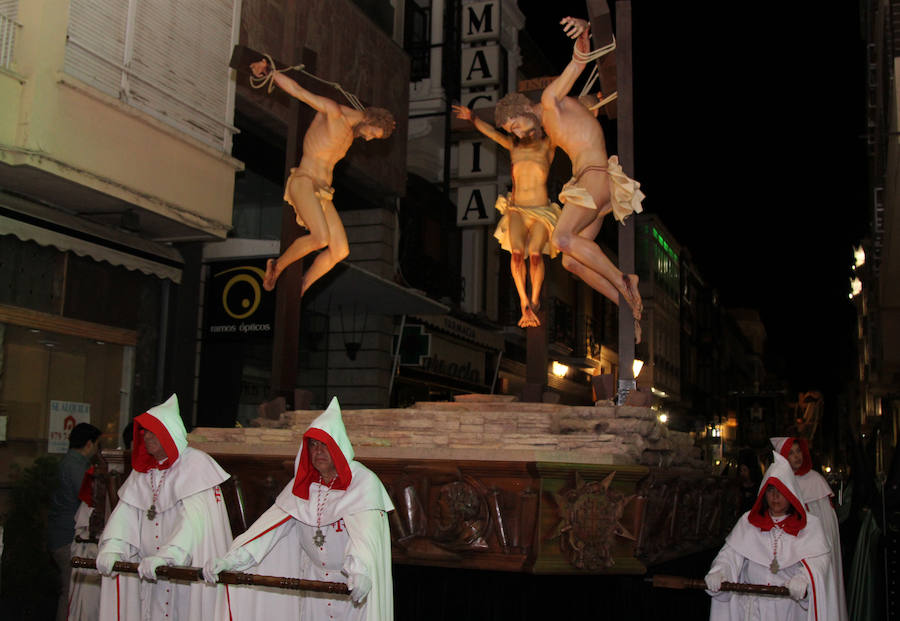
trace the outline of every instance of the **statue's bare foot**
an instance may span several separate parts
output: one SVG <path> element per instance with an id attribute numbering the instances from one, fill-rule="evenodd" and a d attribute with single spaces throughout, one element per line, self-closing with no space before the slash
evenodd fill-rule
<path id="1" fill-rule="evenodd" d="M 635 319 L 634 323 L 635 343 L 638 344 L 641 342 L 642 334 L 641 328 L 639 320 Z"/>
<path id="2" fill-rule="evenodd" d="M 632 310 L 634 319 L 640 320 L 643 308 L 638 286 L 639 278 L 637 274 L 623 274 L 624 281 L 626 290 L 624 294 L 627 301 Z"/>
<path id="3" fill-rule="evenodd" d="M 522 316 L 518 323 L 518 326 L 523 328 L 532 327 L 536 327 L 540 325 L 540 322 L 537 316 L 533 311 L 530 306 L 527 305 L 522 307 Z"/>
<path id="4" fill-rule="evenodd" d="M 263 288 L 267 291 L 271 291 L 275 288 L 275 284 L 277 279 L 277 275 L 275 271 L 275 260 L 269 259 L 267 262 L 265 275 L 263 279 Z"/>

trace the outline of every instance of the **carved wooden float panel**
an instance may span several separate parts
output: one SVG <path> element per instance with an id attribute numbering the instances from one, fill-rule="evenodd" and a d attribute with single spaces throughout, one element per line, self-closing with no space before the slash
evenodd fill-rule
<path id="1" fill-rule="evenodd" d="M 629 466 L 538 462 L 367 458 L 359 460 L 379 475 L 395 504 L 390 520 L 394 562 L 403 564 L 549 574 L 642 574 L 648 566 L 718 545 L 735 521 L 739 498 L 728 480 L 692 471 Z M 293 455 L 221 454 L 211 454 L 233 478 L 222 486 L 234 535 L 238 535 L 268 508 L 293 475 Z M 127 471 L 127 453 L 104 452 Z M 112 487 L 101 483 L 102 493 L 114 493 Z"/>
<path id="2" fill-rule="evenodd" d="M 643 500 L 636 495 L 637 484 L 648 474 L 649 468 L 522 462 L 366 459 L 362 461 L 381 478 L 397 509 L 389 515 L 395 563 L 502 571 L 552 573 L 643 573 L 645 567 L 634 557 L 641 528 Z M 275 456 L 212 455 L 239 483 L 248 524 L 269 507 L 292 475 L 293 460 Z"/>

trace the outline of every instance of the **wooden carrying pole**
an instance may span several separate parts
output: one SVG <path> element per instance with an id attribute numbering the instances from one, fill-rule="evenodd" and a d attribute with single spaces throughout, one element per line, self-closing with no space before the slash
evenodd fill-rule
<path id="1" fill-rule="evenodd" d="M 790 596 L 790 592 L 788 588 L 780 586 L 749 584 L 744 583 L 722 582 L 719 590 L 755 594 L 759 595 Z M 704 580 L 668 575 L 659 574 L 652 577 L 653 587 L 679 589 L 693 589 L 706 590 L 707 587 Z"/>
<path id="2" fill-rule="evenodd" d="M 348 595 L 350 591 L 346 584 L 342 583 L 299 579 L 293 578 L 261 575 L 238 572 L 219 572 L 218 577 L 218 584 L 245 585 L 280 588 L 290 590 L 303 590 L 344 595 Z M 202 568 L 177 566 L 161 566 L 156 569 L 157 578 L 173 581 L 184 581 L 189 582 L 204 581 Z M 74 557 L 70 561 L 73 568 L 90 569 L 96 569 L 96 560 L 92 558 Z M 138 573 L 138 563 L 119 561 L 112 566 L 114 571 L 122 573 Z"/>

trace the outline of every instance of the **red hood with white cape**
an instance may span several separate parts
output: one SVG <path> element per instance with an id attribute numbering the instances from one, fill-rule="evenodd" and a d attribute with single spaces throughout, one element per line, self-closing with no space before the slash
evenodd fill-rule
<path id="1" fill-rule="evenodd" d="M 188 447 L 186 431 L 180 415 L 177 397 L 173 395 L 165 402 L 134 418 L 134 438 L 132 448 L 132 471 L 118 491 L 119 501 L 109 517 L 100 541 L 100 552 L 118 553 L 123 560 L 137 562 L 148 556 L 161 556 L 174 564 L 193 564 L 199 566 L 225 553 L 231 541 L 231 530 L 219 485 L 230 476 L 205 452 Z M 100 621 L 113 621 L 138 618 L 152 606 L 165 606 L 181 618 L 201 619 L 208 610 L 214 610 L 225 589 L 198 583 L 171 583 L 142 581 L 132 574 L 120 574 L 113 578 L 104 578 L 101 596 Z M 153 432 L 165 451 L 165 459 L 157 460 L 148 452 L 144 441 L 146 432 Z M 155 517 L 151 520 L 148 510 L 152 506 Z M 154 503 L 154 490 L 158 493 Z"/>
<path id="2" fill-rule="evenodd" d="M 776 451 L 787 458 L 794 445 L 798 446 L 803 457 L 802 465 L 794 472 L 806 511 L 820 519 L 827 540 L 831 546 L 833 590 L 838 594 L 838 615 L 834 621 L 847 621 L 846 597 L 843 579 L 840 528 L 832 501 L 834 494 L 824 476 L 812 468 L 812 463 L 807 440 L 799 437 L 774 437 L 769 439 Z"/>
<path id="3" fill-rule="evenodd" d="M 802 558 L 826 554 L 830 549 L 823 535 L 817 519 L 807 514 L 799 495 L 797 483 L 788 461 L 778 453 L 773 453 L 774 462 L 768 469 L 759 488 L 758 496 L 752 509 L 739 519 L 738 524 L 726 538 L 726 542 L 752 561 L 766 566 L 772 561 L 772 548 L 769 541 L 758 537 L 758 531 L 767 532 L 773 528 L 774 523 L 768 512 L 760 513 L 766 489 L 771 485 L 776 487 L 789 502 L 794 510 L 782 523 L 784 532 L 789 535 L 782 538 L 778 550 L 778 563 L 784 567 L 800 562 Z M 745 523 L 754 528 L 737 528 Z"/>
<path id="4" fill-rule="evenodd" d="M 807 440 L 803 438 L 787 437 L 772 437 L 770 441 L 775 450 L 787 459 L 794 443 L 798 444 L 803 455 L 803 461 L 800 467 L 794 472 L 798 485 L 801 499 L 806 503 L 835 495 L 822 475 L 812 469 L 812 462 Z"/>
<path id="5" fill-rule="evenodd" d="M 727 581 L 746 582 L 748 571 L 758 583 L 762 575 L 769 585 L 784 586 L 793 574 L 802 573 L 808 577 L 807 597 L 801 605 L 782 597 L 774 598 L 748 594 L 737 594 L 723 591 L 713 594 L 710 616 L 711 621 L 735 621 L 745 617 L 755 604 L 772 618 L 812 621 L 830 621 L 837 609 L 835 595 L 829 587 L 831 576 L 830 549 L 818 518 L 807 513 L 800 498 L 798 486 L 789 462 L 780 453 L 773 453 L 773 462 L 764 475 L 755 504 L 752 509 L 740 517 L 713 563 L 710 572 L 721 571 Z M 768 486 L 777 488 L 794 509 L 777 527 L 763 503 Z M 773 558 L 773 542 L 777 538 L 777 573 L 770 573 Z M 784 531 L 779 536 L 778 528 Z"/>
<path id="6" fill-rule="evenodd" d="M 342 420 L 340 408 L 337 399 L 333 398 L 327 409 L 311 423 L 304 435 L 294 463 L 295 477 L 285 486 L 274 504 L 292 517 L 309 525 L 327 524 L 362 511 L 371 510 L 392 511 L 394 507 L 390 498 L 377 476 L 364 466 L 354 460 L 355 453 Z M 310 439 L 316 439 L 327 446 L 337 473 L 337 479 L 332 486 L 328 503 L 323 509 L 322 516 L 317 516 L 317 506 L 309 501 L 309 490 L 311 483 L 320 481 L 320 475 L 311 462 L 308 446 Z"/>
<path id="7" fill-rule="evenodd" d="M 370 621 L 389 621 L 393 619 L 393 602 L 391 572 L 390 534 L 385 514 L 394 509 L 391 499 L 378 477 L 362 464 L 354 460 L 354 452 L 342 420 L 338 402 L 335 397 L 324 412 L 313 421 L 305 433 L 295 460 L 295 476 L 280 493 L 274 505 L 267 511 L 242 535 L 235 539 L 231 550 L 250 545 L 247 549 L 253 548 L 268 537 L 277 537 L 277 543 L 246 572 L 302 578 L 309 560 L 297 542 L 298 523 L 314 526 L 330 524 L 342 520 L 347 530 L 350 542 L 344 553 L 364 566 L 373 583 L 365 604 L 365 620 Z M 243 589 L 229 588 L 228 610 L 216 617 L 235 621 L 254 620 L 264 615 L 286 621 L 299 619 L 299 607 L 291 595 Z M 310 499 L 310 485 L 322 482 L 319 473 L 312 465 L 308 445 L 310 439 L 316 439 L 327 446 L 338 475 L 323 506 Z"/>
<path id="8" fill-rule="evenodd" d="M 164 511 L 172 507 L 181 499 L 216 486 L 228 479 L 230 475 L 205 453 L 188 447 L 187 433 L 180 415 L 177 396 L 173 394 L 167 401 L 134 418 L 134 432 L 132 448 L 132 470 L 141 473 L 146 473 L 154 469 L 158 470 L 157 477 L 165 473 L 165 484 L 160 486 L 159 495 L 155 503 L 156 511 Z M 138 484 L 138 478 L 130 476 L 118 490 L 119 498 L 136 507 L 146 510 L 154 503 L 150 486 Z M 155 434 L 166 453 L 167 458 L 159 462 L 147 451 L 144 440 L 145 430 Z"/>

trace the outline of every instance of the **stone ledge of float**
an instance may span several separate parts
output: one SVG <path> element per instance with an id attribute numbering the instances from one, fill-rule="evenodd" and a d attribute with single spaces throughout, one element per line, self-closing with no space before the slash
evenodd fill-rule
<path id="1" fill-rule="evenodd" d="M 474 445 L 440 446 L 394 446 L 389 443 L 379 444 L 378 439 L 357 438 L 371 443 L 354 443 L 356 458 L 362 461 L 369 459 L 404 459 L 503 462 L 539 462 L 607 465 L 639 465 L 641 461 L 627 452 L 614 447 L 602 447 L 571 449 L 562 449 L 556 446 L 536 444 L 497 446 Z M 299 440 L 287 442 L 257 442 L 226 440 L 219 440 L 217 432 L 234 430 L 215 428 L 196 428 L 189 436 L 189 445 L 214 455 L 260 455 L 294 459 L 299 445 Z"/>
<path id="2" fill-rule="evenodd" d="M 275 443 L 224 442 L 195 440 L 189 437 L 189 446 L 203 451 L 212 455 L 263 455 L 269 457 L 276 457 L 280 456 L 293 459 L 296 455 L 300 441 L 288 443 L 283 442 Z"/>
<path id="3" fill-rule="evenodd" d="M 485 424 L 503 424 L 509 430 L 513 424 L 515 429 L 542 433 L 559 431 L 567 432 L 567 426 L 584 430 L 592 424 L 611 423 L 618 429 L 620 425 L 629 426 L 628 421 L 635 420 L 655 424 L 657 415 L 651 408 L 631 406 L 570 406 L 555 404 L 511 402 L 486 403 L 482 402 L 421 402 L 407 408 L 346 410 L 342 413 L 347 427 L 379 427 L 388 426 L 404 429 L 419 429 L 432 428 L 452 431 L 458 429 L 460 425 L 466 425 L 468 430 L 474 430 L 471 426 Z M 284 412 L 276 426 L 281 427 L 305 429 L 322 411 L 316 410 Z"/>
<path id="4" fill-rule="evenodd" d="M 615 406 L 615 418 L 635 418 L 645 420 L 657 420 L 657 412 L 648 407 L 638 406 Z"/>
<path id="5" fill-rule="evenodd" d="M 639 465 L 638 461 L 624 455 L 601 451 L 571 451 L 544 449 L 536 449 L 532 447 L 491 449 L 486 451 L 484 447 L 437 447 L 426 449 L 419 449 L 411 447 L 381 447 L 365 446 L 356 449 L 356 459 L 363 461 L 367 459 L 400 459 L 415 460 L 505 462 L 538 462 L 601 465 Z"/>
<path id="6" fill-rule="evenodd" d="M 562 412 L 569 414 L 588 416 L 610 417 L 617 416 L 643 416 L 656 417 L 651 408 L 632 406 L 598 405 L 590 406 L 576 406 L 546 403 L 540 403 L 513 401 L 487 401 L 441 402 L 418 402 L 405 409 L 398 411 L 420 410 L 483 413 L 495 414 L 512 413 L 518 414 L 529 413 L 550 414 L 556 412 Z M 638 414 L 634 410 L 646 410 L 651 414 Z"/>
<path id="7" fill-rule="evenodd" d="M 298 447 L 303 434 L 293 429 L 280 429 L 257 427 L 213 428 L 204 427 L 197 427 L 188 436 L 188 440 L 191 445 L 210 443 L 241 443 L 266 445 L 283 443 L 288 444 L 294 443 Z"/>

